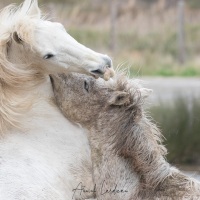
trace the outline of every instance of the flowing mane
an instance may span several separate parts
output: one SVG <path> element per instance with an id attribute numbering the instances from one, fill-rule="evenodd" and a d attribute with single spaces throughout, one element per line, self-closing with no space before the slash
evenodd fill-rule
<path id="1" fill-rule="evenodd" d="M 2 10 L 1 9 L 0 18 L 0 24 L 1 28 L 0 31 L 0 44 L 3 45 L 7 44 L 10 40 L 14 31 L 18 31 L 19 36 L 23 36 L 23 39 L 27 42 L 31 44 L 33 40 L 32 36 L 30 34 L 33 32 L 29 30 L 34 30 L 34 27 L 32 21 L 34 19 L 42 19 L 41 16 L 40 10 L 37 10 L 37 12 L 33 11 L 33 10 L 37 4 L 37 0 L 27 0 L 22 4 L 18 6 L 14 4 L 12 4 L 6 7 Z"/>
<path id="2" fill-rule="evenodd" d="M 7 54 L 9 46 L 12 41 L 14 32 L 18 33 L 19 37 L 22 37 L 24 42 L 28 43 L 29 45 L 33 44 L 34 40 L 32 34 L 34 29 L 34 25 L 33 21 L 36 17 L 37 19 L 42 15 L 38 14 L 38 15 L 31 14 L 33 8 L 37 2 L 34 0 L 25 1 L 25 2 L 19 6 L 13 5 L 8 6 L 1 11 L 0 16 L 0 134 L 10 127 L 19 127 L 20 116 L 30 108 L 30 98 L 29 100 L 21 94 L 27 89 L 30 89 L 30 86 L 33 86 L 39 82 L 44 78 L 42 74 L 38 69 L 31 67 L 31 62 L 29 67 L 23 65 L 12 63 L 9 59 Z"/>

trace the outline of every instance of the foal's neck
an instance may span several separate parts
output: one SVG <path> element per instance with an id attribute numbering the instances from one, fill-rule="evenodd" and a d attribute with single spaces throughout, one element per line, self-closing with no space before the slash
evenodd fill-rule
<path id="1" fill-rule="evenodd" d="M 141 117 L 140 121 L 134 122 L 132 117 L 130 117 L 132 113 L 120 112 L 118 113 L 107 113 L 106 116 L 100 116 L 98 122 L 93 128 L 94 132 L 92 137 L 100 144 L 103 154 L 113 153 L 128 160 L 132 163 L 133 171 L 138 173 L 141 178 L 141 182 L 146 186 L 154 188 L 170 174 L 170 166 L 165 159 L 166 151 L 165 147 L 161 143 L 161 135 L 157 127 L 153 124 L 144 116 Z"/>

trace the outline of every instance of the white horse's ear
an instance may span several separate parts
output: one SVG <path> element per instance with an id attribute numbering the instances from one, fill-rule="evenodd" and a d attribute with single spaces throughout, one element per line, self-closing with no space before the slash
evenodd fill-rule
<path id="1" fill-rule="evenodd" d="M 113 92 L 108 101 L 109 105 L 119 105 L 117 106 L 124 105 L 130 103 L 129 94 L 126 92 L 117 91 Z"/>
<path id="2" fill-rule="evenodd" d="M 28 15 L 31 16 L 35 16 L 33 17 L 40 18 L 41 16 L 41 12 L 38 5 L 38 0 L 33 0 L 28 11 Z"/>
<path id="3" fill-rule="evenodd" d="M 142 88 L 141 88 L 137 90 L 141 93 L 141 97 L 144 99 L 148 98 L 151 94 L 153 91 L 152 89 Z"/>

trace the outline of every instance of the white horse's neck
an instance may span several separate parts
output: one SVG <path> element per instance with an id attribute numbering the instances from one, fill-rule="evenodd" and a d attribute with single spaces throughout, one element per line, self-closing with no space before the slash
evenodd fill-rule
<path id="1" fill-rule="evenodd" d="M 42 103 L 46 102 L 47 104 L 51 103 L 51 107 L 52 106 L 58 107 L 53 103 L 54 98 L 54 94 L 53 93 L 51 84 L 48 75 L 43 82 L 34 88 L 33 89 L 31 92 L 35 103 L 39 103 L 44 102 Z M 37 99 L 35 98 L 36 96 L 37 98 Z M 30 94 L 30 91 L 29 92 Z M 33 107 L 34 109 L 34 106 Z"/>
<path id="2" fill-rule="evenodd" d="M 29 92 L 34 98 L 33 104 L 31 109 L 25 113 L 21 122 L 22 128 L 18 130 L 14 129 L 6 133 L 0 142 L 0 149 L 2 162 L 1 163 L 0 184 L 3 187 L 0 195 L 0 199 L 16 199 L 12 195 L 18 194 L 17 187 L 23 188 L 25 199 L 34 199 L 35 196 L 46 197 L 43 199 L 57 199 L 61 200 L 68 199 L 72 199 L 73 192 L 71 191 L 81 182 L 89 188 L 92 188 L 92 178 L 91 173 L 88 169 L 88 166 L 91 166 L 90 150 L 87 138 L 84 130 L 70 123 L 61 113 L 52 100 L 53 96 L 52 89 L 48 79 L 30 91 Z M 13 194 L 9 194 L 9 188 L 13 188 L 12 190 Z M 3 183 L 9 183 L 4 188 Z M 29 189 L 33 187 L 33 191 Z M 37 193 L 41 190 L 40 194 Z"/>

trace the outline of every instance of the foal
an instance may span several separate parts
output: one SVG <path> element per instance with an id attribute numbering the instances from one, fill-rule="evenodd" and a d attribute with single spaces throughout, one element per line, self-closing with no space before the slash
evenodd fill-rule
<path id="1" fill-rule="evenodd" d="M 93 174 L 95 185 L 94 189 L 98 199 L 109 200 L 156 199 L 196 199 L 200 198 L 200 187 L 198 182 L 187 177 L 177 170 L 169 165 L 165 158 L 167 152 L 165 148 L 161 143 L 161 134 L 154 124 L 152 124 L 143 111 L 143 102 L 150 92 L 150 90 L 142 88 L 133 80 L 129 80 L 124 76 L 116 76 L 112 82 L 106 82 L 83 75 L 73 73 L 67 75 L 51 76 L 51 80 L 57 104 L 65 116 L 73 122 L 79 124 L 89 130 L 88 135 L 91 147 L 93 166 Z"/>

